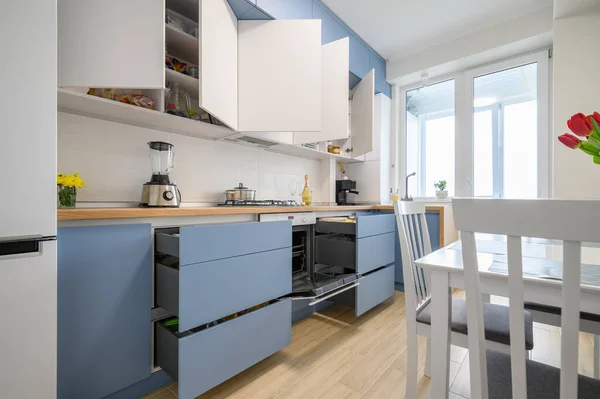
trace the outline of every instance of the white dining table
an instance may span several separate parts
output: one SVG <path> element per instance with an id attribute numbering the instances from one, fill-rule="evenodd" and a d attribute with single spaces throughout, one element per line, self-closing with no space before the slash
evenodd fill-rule
<path id="1" fill-rule="evenodd" d="M 417 260 L 416 264 L 424 269 L 429 275 L 432 313 L 431 318 L 431 398 L 448 398 L 450 350 L 451 296 L 452 288 L 464 289 L 465 285 L 461 247 L 462 242 L 458 241 Z M 561 241 L 530 238 L 522 238 L 524 293 L 524 300 L 557 307 L 561 307 L 562 267 L 562 257 L 563 247 Z M 482 294 L 494 295 L 508 297 L 507 253 L 506 237 L 486 234 L 476 234 L 477 256 Z M 582 243 L 582 278 L 580 310 L 584 312 L 600 314 L 600 245 L 593 243 Z"/>

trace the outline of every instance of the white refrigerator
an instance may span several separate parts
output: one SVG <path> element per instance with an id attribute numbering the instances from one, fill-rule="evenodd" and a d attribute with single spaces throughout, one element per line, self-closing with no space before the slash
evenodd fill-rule
<path id="1" fill-rule="evenodd" d="M 56 179 L 57 141 L 56 75 L 56 0 L 20 0 L 0 2 L 0 50 L 3 60 L 0 64 L 0 168 L 3 180 L 0 202 L 0 303 L 2 307 L 2 326 L 0 330 L 0 397 L 7 398 L 47 399 L 56 397 L 57 315 Z"/>

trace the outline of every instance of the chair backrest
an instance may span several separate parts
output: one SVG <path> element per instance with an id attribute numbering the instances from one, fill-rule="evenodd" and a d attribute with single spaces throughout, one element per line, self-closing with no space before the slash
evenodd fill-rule
<path id="1" fill-rule="evenodd" d="M 507 236 L 508 286 L 510 308 L 509 321 L 510 326 L 512 391 L 512 398 L 527 398 L 526 381 L 526 358 L 524 330 L 524 299 L 521 237 L 529 237 L 564 240 L 562 298 L 560 399 L 577 398 L 578 380 L 578 350 L 581 271 L 581 242 L 600 242 L 600 201 L 528 200 L 479 199 L 465 198 L 455 198 L 452 202 L 456 228 L 461 232 L 462 250 L 467 306 L 468 334 L 471 378 L 471 397 L 488 399 L 487 374 L 480 281 L 476 248 L 475 233 L 499 234 Z"/>
<path id="2" fill-rule="evenodd" d="M 427 304 L 430 295 L 427 275 L 422 268 L 415 265 L 414 261 L 432 252 L 431 245 L 425 214 L 425 204 L 420 202 L 395 201 L 394 206 L 398 229 L 402 259 L 406 308 L 414 304 L 415 311 Z M 407 312 L 407 317 L 411 316 Z"/>

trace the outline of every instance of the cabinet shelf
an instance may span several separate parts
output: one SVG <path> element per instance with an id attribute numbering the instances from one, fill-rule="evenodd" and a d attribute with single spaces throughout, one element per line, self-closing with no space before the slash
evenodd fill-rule
<path id="1" fill-rule="evenodd" d="M 199 87 L 200 83 L 199 79 L 194 78 L 188 75 L 169 69 L 165 69 L 166 73 L 166 78 L 167 82 L 177 83 L 180 89 L 186 92 L 192 98 L 198 99 L 199 95 Z"/>
<path id="2" fill-rule="evenodd" d="M 81 115 L 161 131 L 209 139 L 220 139 L 231 135 L 235 132 L 225 127 L 197 121 L 135 106 L 86 94 L 59 88 L 57 91 L 58 111 Z"/>
<path id="3" fill-rule="evenodd" d="M 167 48 L 167 53 L 177 58 L 181 58 L 198 65 L 199 55 L 199 39 L 185 32 L 180 29 L 168 24 L 165 24 L 165 37 Z"/>
<path id="4" fill-rule="evenodd" d="M 279 144 L 270 147 L 266 150 L 273 152 L 309 159 L 322 160 L 333 159 L 337 162 L 338 161 L 345 163 L 355 163 L 364 161 L 363 157 L 355 159 L 339 154 L 328 153 L 299 145 L 293 145 Z"/>

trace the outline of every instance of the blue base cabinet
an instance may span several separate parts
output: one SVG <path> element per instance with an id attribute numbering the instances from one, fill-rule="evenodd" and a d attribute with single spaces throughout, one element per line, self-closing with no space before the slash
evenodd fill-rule
<path id="1" fill-rule="evenodd" d="M 98 399 L 125 388 L 151 376 L 151 261 L 152 239 L 150 224 L 133 224 L 109 226 L 58 228 L 58 368 L 57 397 L 61 399 Z"/>
<path id="2" fill-rule="evenodd" d="M 441 246 L 440 239 L 440 213 L 437 211 L 428 211 L 426 214 L 427 225 L 429 232 L 432 251 L 438 250 Z M 402 258 L 399 239 L 398 230 L 396 225 L 395 254 L 395 285 L 397 290 L 404 291 L 403 269 L 402 264 Z"/>

